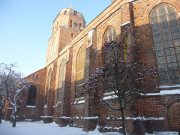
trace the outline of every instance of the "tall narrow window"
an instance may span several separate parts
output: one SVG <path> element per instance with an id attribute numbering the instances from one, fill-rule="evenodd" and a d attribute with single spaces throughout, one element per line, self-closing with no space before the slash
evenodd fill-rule
<path id="1" fill-rule="evenodd" d="M 177 19 L 175 10 L 170 7 L 166 5 L 161 5 L 153 11 L 151 15 L 151 23 L 153 35 L 155 49 L 157 62 L 159 74 L 159 77 L 160 85 L 175 85 L 180 84 L 180 76 L 179 72 L 180 64 L 180 25 L 178 19 Z"/>
<path id="2" fill-rule="evenodd" d="M 79 24 L 79 28 L 81 28 L 82 27 L 80 22 Z"/>
<path id="3" fill-rule="evenodd" d="M 105 33 L 104 38 L 105 42 L 117 41 L 116 40 L 116 30 L 112 27 L 108 27 Z"/>
<path id="4" fill-rule="evenodd" d="M 65 9 L 64 14 L 67 14 L 67 10 L 66 11 Z"/>
<path id="5" fill-rule="evenodd" d="M 74 15 L 77 16 L 77 11 L 74 11 Z"/>
<path id="6" fill-rule="evenodd" d="M 84 90 L 83 86 L 85 81 L 85 66 L 86 54 L 86 50 L 84 44 L 79 50 L 77 57 L 76 72 L 76 95 L 77 97 L 81 97 L 82 96 L 83 88 Z"/>
<path id="7" fill-rule="evenodd" d="M 72 20 L 70 20 L 70 28 L 72 28 Z"/>
<path id="8" fill-rule="evenodd" d="M 103 47 L 104 53 L 104 59 L 103 63 L 106 65 L 107 64 L 114 64 L 115 61 L 118 61 L 118 52 L 119 54 L 118 49 L 119 51 L 118 46 L 119 45 L 115 42 L 110 42 L 112 41 L 116 41 L 116 30 L 112 27 L 108 27 L 104 35 L 104 43 L 105 43 Z M 109 70 L 107 70 L 109 69 L 105 70 L 104 81 L 105 79 L 104 84 L 104 92 L 110 92 L 113 90 L 109 88 L 111 87 L 110 86 L 112 87 L 110 88 L 115 87 L 116 81 L 114 77 L 116 76 L 109 74 L 108 75 Z M 108 84 L 107 82 L 108 80 Z M 110 78 L 112 79 L 109 79 Z"/>
<path id="9" fill-rule="evenodd" d="M 104 35 L 104 42 L 107 43 L 112 41 L 116 41 L 116 30 L 114 28 L 110 27 L 109 27 L 106 31 Z M 116 44 L 113 44 L 113 45 L 106 47 L 105 46 L 104 55 L 104 63 L 106 64 L 110 62 L 111 58 L 113 58 L 113 50 L 111 49 L 115 49 L 116 45 L 115 47 Z"/>
<path id="10" fill-rule="evenodd" d="M 29 90 L 28 97 L 27 105 L 31 105 L 34 106 L 36 101 L 36 90 L 37 92 L 36 87 L 37 86 L 31 85 Z"/>
<path id="11" fill-rule="evenodd" d="M 54 28 L 53 26 L 52 33 L 53 35 L 54 32 Z"/>
<path id="12" fill-rule="evenodd" d="M 65 67 L 66 67 L 65 63 L 66 65 L 65 60 L 63 60 L 60 66 L 59 73 L 59 82 L 58 95 L 58 102 L 62 102 L 62 94 L 64 89 L 65 83 L 64 79 L 65 75 Z"/>
<path id="13" fill-rule="evenodd" d="M 71 33 L 71 38 L 73 38 L 73 33 Z"/>
<path id="14" fill-rule="evenodd" d="M 48 104 L 49 95 L 51 87 L 51 81 L 52 69 L 50 69 L 48 73 L 48 77 L 47 82 L 46 91 L 45 104 Z"/>

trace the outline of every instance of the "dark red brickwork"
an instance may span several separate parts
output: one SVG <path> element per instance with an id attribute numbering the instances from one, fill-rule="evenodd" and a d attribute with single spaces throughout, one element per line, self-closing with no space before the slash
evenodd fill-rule
<path id="1" fill-rule="evenodd" d="M 76 42 L 69 48 L 69 59 L 66 64 L 65 84 L 65 88 L 63 92 L 63 99 L 61 103 L 57 104 L 57 90 L 56 86 L 58 82 L 57 77 L 56 78 L 59 69 L 58 60 L 61 56 L 59 52 L 59 57 L 43 69 L 32 74 L 25 78 L 37 87 L 36 108 L 26 108 L 27 102 L 28 92 L 24 90 L 24 101 L 22 106 L 18 110 L 18 115 L 24 118 L 34 119 L 38 119 L 42 116 L 50 116 L 47 121 L 53 120 L 61 126 L 65 126 L 68 125 L 78 127 L 83 127 L 85 131 L 94 130 L 98 124 L 100 132 L 121 131 L 121 116 L 119 111 L 114 111 L 102 102 L 90 101 L 93 97 L 89 95 L 84 95 L 84 98 L 80 99 L 76 99 L 75 94 L 75 83 L 76 77 L 73 73 L 76 67 L 74 63 L 76 57 L 73 52 L 76 50 L 77 44 L 75 43 L 81 43 L 88 46 L 86 50 L 86 67 L 85 80 L 94 73 L 95 69 L 103 65 L 102 47 L 103 45 L 102 37 L 98 38 L 106 29 L 110 25 L 114 25 L 117 32 L 117 41 L 123 44 L 127 37 L 128 45 L 128 55 L 127 60 L 132 61 L 143 61 L 157 69 L 157 64 L 150 21 L 150 15 L 153 9 L 160 4 L 164 4 L 171 5 L 176 11 L 180 23 L 180 0 L 135 0 L 131 2 L 118 0 L 115 0 L 107 9 L 102 12 L 103 18 L 100 14 L 98 22 L 95 18 L 96 23 L 87 25 L 94 30 L 94 32 L 90 41 L 87 37 L 88 33 L 80 33 L 76 36 L 81 36 L 83 37 L 72 41 Z M 168 88 L 159 88 L 159 81 L 157 77 L 153 80 L 150 80 L 145 84 L 151 86 L 151 89 L 147 89 L 144 93 L 156 93 L 157 95 L 141 95 L 137 101 L 128 106 L 127 110 L 125 111 L 127 132 L 133 135 L 143 135 L 146 133 L 153 133 L 153 131 L 176 131 L 180 132 L 180 94 L 165 94 L 165 95 L 157 94 L 161 91 L 166 90 L 178 89 L 178 87 Z M 51 80 L 51 84 L 49 93 L 48 104 L 44 109 L 47 90 L 48 73 L 52 68 Z M 108 103 L 114 105 L 114 107 L 119 105 L 114 98 L 113 100 L 107 100 Z M 111 8 L 112 14 L 107 14 L 111 11 L 107 10 Z M 79 104 L 78 101 L 85 101 Z M 35 77 L 39 75 L 38 79 Z"/>
<path id="2" fill-rule="evenodd" d="M 43 69 L 42 69 L 29 75 L 30 76 L 25 77 L 25 81 L 26 80 L 30 82 L 30 85 L 35 85 L 37 90 L 36 97 L 36 101 L 35 106 L 28 106 L 27 102 L 28 100 L 29 89 L 27 87 L 26 89 L 22 91 L 22 103 L 20 107 L 18 109 L 18 113 L 19 119 L 26 119 L 39 120 L 41 115 L 42 115 L 42 112 L 44 105 L 45 84 L 46 78 L 44 76 L 46 73 L 46 68 L 45 68 Z"/>
<path id="3" fill-rule="evenodd" d="M 174 104 L 171 108 L 171 114 L 172 122 L 173 130 L 178 131 L 179 131 L 180 123 L 180 117 L 179 119 L 180 115 L 180 103 L 178 103 Z"/>

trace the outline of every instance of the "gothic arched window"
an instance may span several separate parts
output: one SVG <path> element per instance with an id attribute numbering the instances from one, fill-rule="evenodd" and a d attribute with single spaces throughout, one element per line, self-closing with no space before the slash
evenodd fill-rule
<path id="1" fill-rule="evenodd" d="M 175 10 L 169 6 L 165 5 L 161 5 L 158 7 L 152 12 L 151 17 L 151 23 L 153 35 L 155 49 L 157 62 L 158 68 L 160 85 L 175 85 L 180 84 L 180 76 L 179 72 L 180 64 L 180 25 L 178 20 L 176 14 Z"/>
<path id="2" fill-rule="evenodd" d="M 27 105 L 33 105 L 34 107 L 36 100 L 36 90 L 37 92 L 36 86 L 32 85 L 31 85 L 29 90 L 28 97 Z"/>
<path id="3" fill-rule="evenodd" d="M 57 93 L 58 98 L 57 96 L 58 102 L 61 102 L 62 100 L 62 95 L 65 83 L 64 81 L 65 73 L 65 66 L 66 68 L 65 64 L 66 64 L 65 60 L 62 60 L 59 71 L 59 81 L 58 94 Z"/>
<path id="4" fill-rule="evenodd" d="M 48 104 L 49 94 L 51 87 L 51 81 L 52 69 L 50 69 L 48 73 L 47 83 L 46 87 L 46 91 L 45 104 Z"/>
<path id="5" fill-rule="evenodd" d="M 85 66 L 86 54 L 86 50 L 84 44 L 79 50 L 78 55 L 77 53 L 76 64 L 76 96 L 78 97 L 82 96 L 84 81 L 85 83 Z"/>
<path id="6" fill-rule="evenodd" d="M 116 31 L 113 27 L 109 26 L 111 27 L 108 27 L 105 33 L 104 38 L 104 40 L 107 44 L 107 42 L 116 41 Z"/>
<path id="7" fill-rule="evenodd" d="M 111 27 L 108 27 L 104 35 L 104 40 L 105 44 L 104 49 L 104 63 L 106 64 L 110 62 L 113 58 L 114 56 L 113 57 L 114 53 L 113 55 L 114 52 L 113 52 L 116 46 L 115 45 L 117 44 L 111 43 L 113 44 L 108 44 L 112 41 L 116 41 L 116 31 L 113 27 L 109 26 Z"/>

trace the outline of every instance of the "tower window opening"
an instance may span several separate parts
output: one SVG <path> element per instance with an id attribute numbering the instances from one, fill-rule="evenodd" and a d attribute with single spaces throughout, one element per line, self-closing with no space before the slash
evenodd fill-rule
<path id="1" fill-rule="evenodd" d="M 70 26 L 72 29 L 72 20 L 70 20 Z"/>
<path id="2" fill-rule="evenodd" d="M 77 16 L 77 11 L 74 11 L 74 15 Z"/>
<path id="3" fill-rule="evenodd" d="M 64 14 L 67 14 L 67 10 L 66 11 L 65 9 Z"/>
<path id="4" fill-rule="evenodd" d="M 73 38 L 73 33 L 71 33 L 71 37 Z"/>
<path id="5" fill-rule="evenodd" d="M 52 33 L 54 33 L 54 28 L 53 26 Z"/>

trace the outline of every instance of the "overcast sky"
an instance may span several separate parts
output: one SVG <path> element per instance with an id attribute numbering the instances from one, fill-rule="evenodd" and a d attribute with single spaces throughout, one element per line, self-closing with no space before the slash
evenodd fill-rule
<path id="1" fill-rule="evenodd" d="M 51 36 L 52 28 L 52 23 L 54 19 L 59 12 L 63 8 L 69 8 L 71 3 L 73 5 L 72 8 L 83 14 L 87 24 L 89 23 L 105 9 L 111 4 L 111 0 L 0 0 L 0 63 L 5 63 L 9 64 L 12 63 L 18 63 L 18 71 L 23 73 L 25 77 L 26 76 L 44 67 L 45 67 L 46 56 L 48 41 Z"/>

